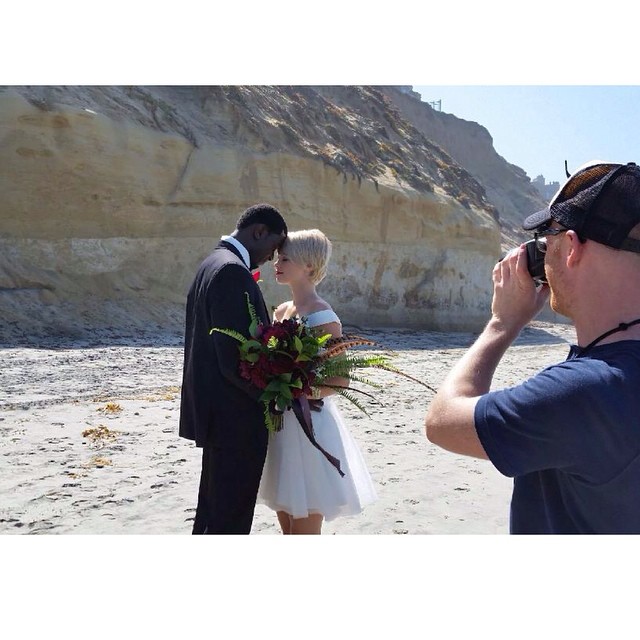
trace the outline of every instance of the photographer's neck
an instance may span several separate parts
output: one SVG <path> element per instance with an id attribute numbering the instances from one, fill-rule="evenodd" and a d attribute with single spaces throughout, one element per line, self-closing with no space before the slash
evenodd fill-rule
<path id="1" fill-rule="evenodd" d="M 623 340 L 640 340 L 640 318 L 627 322 L 621 322 L 616 326 L 606 331 L 595 338 L 584 347 L 580 347 L 580 355 L 583 355 L 597 345 L 617 342 Z"/>

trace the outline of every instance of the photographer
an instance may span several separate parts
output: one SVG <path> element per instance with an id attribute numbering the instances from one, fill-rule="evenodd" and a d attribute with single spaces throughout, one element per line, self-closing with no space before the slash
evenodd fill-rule
<path id="1" fill-rule="evenodd" d="M 591 163 L 580 168 L 562 187 L 546 209 L 526 218 L 523 228 L 534 231 L 534 239 L 513 251 L 494 267 L 492 316 L 478 340 L 449 373 L 425 416 L 427 437 L 436 444 L 455 453 L 489 459 L 502 474 L 514 478 L 510 520 L 510 533 L 640 533 L 640 169 L 634 164 Z M 516 387 L 490 392 L 492 377 L 504 353 L 525 325 L 540 311 L 550 294 L 550 307 L 574 321 L 578 345 L 572 345 L 566 361 L 547 368 Z M 544 266 L 543 273 L 536 268 L 536 262 Z"/>

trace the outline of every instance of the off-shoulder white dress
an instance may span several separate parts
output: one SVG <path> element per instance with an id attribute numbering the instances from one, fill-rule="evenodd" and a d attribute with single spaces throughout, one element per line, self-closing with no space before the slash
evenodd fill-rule
<path id="1" fill-rule="evenodd" d="M 374 502 L 377 498 L 375 488 L 360 450 L 345 424 L 337 406 L 334 395 L 324 398 L 324 405 L 320 411 L 311 413 L 314 432 L 317 441 L 326 451 L 339 459 L 345 476 L 341 477 L 336 469 L 309 441 L 292 410 L 286 410 L 282 430 L 270 436 L 266 459 L 258 495 L 258 502 L 266 505 L 276 511 L 284 511 L 296 518 L 306 517 L 311 514 L 322 514 L 327 521 L 343 516 L 359 514 L 366 504 Z M 309 315 L 306 319 L 307 326 L 313 327 L 332 322 L 341 322 L 332 310 L 324 310 Z"/>

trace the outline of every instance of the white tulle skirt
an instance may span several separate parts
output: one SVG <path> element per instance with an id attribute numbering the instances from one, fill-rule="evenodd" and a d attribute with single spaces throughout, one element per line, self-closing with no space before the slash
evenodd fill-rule
<path id="1" fill-rule="evenodd" d="M 340 460 L 344 478 L 309 441 L 292 410 L 285 412 L 282 431 L 270 435 L 268 450 L 258 495 L 258 502 L 266 505 L 276 511 L 284 511 L 296 518 L 306 517 L 311 514 L 322 514 L 327 521 L 343 516 L 358 514 L 365 505 L 375 501 L 377 496 L 373 483 L 360 450 L 344 423 L 334 399 L 330 397 L 324 399 L 324 405 L 320 412 L 311 412 L 316 440 L 326 451 Z"/>

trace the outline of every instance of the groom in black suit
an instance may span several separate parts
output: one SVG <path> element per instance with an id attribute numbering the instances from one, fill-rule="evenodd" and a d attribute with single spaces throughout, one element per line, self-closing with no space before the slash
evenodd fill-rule
<path id="1" fill-rule="evenodd" d="M 260 290 L 250 271 L 272 259 L 276 250 L 282 246 L 287 234 L 287 225 L 277 209 L 267 204 L 258 204 L 248 208 L 241 216 L 231 236 L 224 236 L 211 255 L 200 265 L 187 298 L 184 361 L 179 434 L 203 448 L 202 469 L 193 534 L 249 534 L 251 529 L 257 494 L 267 449 L 268 432 L 264 422 L 264 406 L 258 401 L 261 391 L 239 376 L 239 354 L 237 341 L 219 332 L 209 333 L 212 327 L 233 329 L 248 337 L 250 320 L 245 291 L 253 305 L 260 320 L 266 325 L 270 325 L 270 319 Z"/>

